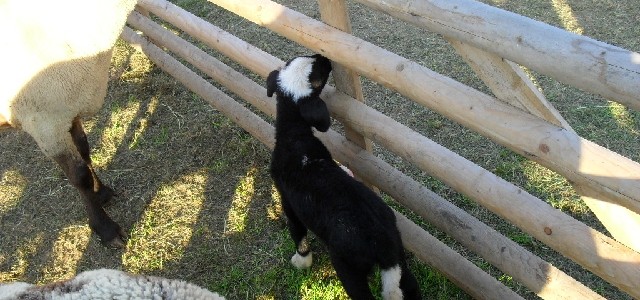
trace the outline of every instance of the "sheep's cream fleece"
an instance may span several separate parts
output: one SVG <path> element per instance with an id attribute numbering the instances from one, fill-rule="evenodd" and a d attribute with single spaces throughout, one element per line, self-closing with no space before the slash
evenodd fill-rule
<path id="1" fill-rule="evenodd" d="M 68 131 L 74 118 L 93 115 L 102 107 L 106 93 L 112 49 L 123 28 L 127 17 L 134 8 L 138 0 L 59 0 L 53 1 L 31 0 L 0 0 L 0 35 L 4 41 L 0 51 L 0 127 L 8 126 L 24 130 L 32 136 L 46 155 L 52 157 L 74 146 L 59 142 L 59 135 Z"/>
<path id="2" fill-rule="evenodd" d="M 224 297 L 197 286 L 183 281 L 151 276 L 130 274 L 122 271 L 107 269 L 101 269 L 82 272 L 70 280 L 42 286 L 36 286 L 21 282 L 5 284 L 0 284 L 0 300 L 26 299 L 35 300 L 58 300 L 113 299 L 156 299 L 179 300 L 185 299 L 204 300 L 224 300 Z"/>

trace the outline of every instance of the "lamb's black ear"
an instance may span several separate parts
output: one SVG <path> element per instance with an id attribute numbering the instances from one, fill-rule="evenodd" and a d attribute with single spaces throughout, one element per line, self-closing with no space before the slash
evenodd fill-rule
<path id="1" fill-rule="evenodd" d="M 267 95 L 268 97 L 272 97 L 277 88 L 279 72 L 278 70 L 271 71 L 267 78 Z"/>
<path id="2" fill-rule="evenodd" d="M 329 129 L 330 125 L 330 114 L 326 105 L 324 101 L 318 97 L 307 97 L 299 100 L 298 104 L 300 111 L 301 115 L 306 122 L 310 125 L 316 128 L 318 131 L 325 132 Z"/>

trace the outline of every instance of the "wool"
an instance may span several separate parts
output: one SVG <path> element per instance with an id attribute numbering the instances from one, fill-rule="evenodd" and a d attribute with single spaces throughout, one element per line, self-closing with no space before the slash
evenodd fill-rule
<path id="1" fill-rule="evenodd" d="M 0 300 L 26 299 L 35 300 L 87 300 L 94 299 L 98 300 L 125 299 L 155 299 L 178 300 L 186 299 L 201 300 L 224 300 L 224 297 L 185 281 L 145 275 L 136 275 L 117 270 L 107 269 L 84 271 L 71 279 L 46 285 L 33 285 L 21 282 L 0 284 Z"/>
<path id="2" fill-rule="evenodd" d="M 91 228 L 105 244 L 117 247 L 123 247 L 125 235 L 121 228 L 107 215 L 102 206 L 112 198 L 113 191 L 99 180 L 92 167 L 87 139 L 82 126 L 81 118 L 93 115 L 102 107 L 106 93 L 113 47 L 123 28 L 127 17 L 134 8 L 138 0 L 62 0 L 52 1 L 30 0 L 0 0 L 0 34 L 4 42 L 0 52 L 0 128 L 13 128 L 23 130 L 31 136 L 45 155 L 58 163 L 71 183 L 82 195 Z"/>
<path id="3" fill-rule="evenodd" d="M 9 0 L 0 2 L 0 33 L 5 43 L 0 52 L 0 80 L 3 84 L 0 90 L 0 114 L 11 127 L 24 130 L 32 136 L 48 157 L 53 157 L 72 145 L 58 142 L 56 128 L 60 127 L 68 129 L 73 118 L 90 116 L 96 113 L 102 106 L 106 92 L 112 49 L 124 26 L 127 16 L 133 9 L 138 0 L 106 0 L 96 1 L 74 0 L 44 1 L 36 0 Z"/>

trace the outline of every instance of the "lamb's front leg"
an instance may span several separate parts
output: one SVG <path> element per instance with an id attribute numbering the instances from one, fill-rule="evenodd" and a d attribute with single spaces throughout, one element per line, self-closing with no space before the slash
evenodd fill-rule
<path id="1" fill-rule="evenodd" d="M 307 234 L 308 230 L 305 226 L 299 219 L 292 209 L 289 201 L 283 196 L 281 196 L 281 201 L 283 209 L 287 218 L 287 223 L 290 235 L 296 245 L 296 253 L 291 257 L 291 262 L 296 268 L 301 269 L 309 268 L 312 264 L 312 255 L 307 238 Z"/>

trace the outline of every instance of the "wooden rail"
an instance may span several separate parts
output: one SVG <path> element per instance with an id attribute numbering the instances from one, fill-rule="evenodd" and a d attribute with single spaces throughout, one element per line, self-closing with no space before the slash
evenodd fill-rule
<path id="1" fill-rule="evenodd" d="M 408 219 L 399 216 L 398 226 L 403 235 L 412 237 L 403 240 L 404 246 L 410 249 L 428 250 L 428 252 L 417 253 L 416 255 L 442 269 L 442 273 L 453 281 L 459 283 L 464 290 L 470 294 L 482 299 L 523 299 L 521 297 L 441 242 Z M 206 101 L 253 135 L 270 148 L 274 147 L 274 128 L 259 117 L 216 88 L 155 45 L 138 35 L 128 27 L 124 29 L 122 36 L 127 42 L 138 45 L 147 56 L 163 70 L 177 79 L 188 88 L 196 93 Z M 356 145 L 342 137 L 334 131 L 329 131 L 334 144 L 350 144 L 352 148 L 362 149 Z M 262 95 L 252 94 L 254 98 L 266 98 L 266 89 L 253 86 L 253 90 L 259 90 Z M 270 111 L 275 111 L 275 103 L 269 102 Z M 454 268 L 446 268 L 453 265 L 457 266 Z M 268 102 L 261 101 L 264 105 Z"/>
<path id="2" fill-rule="evenodd" d="M 422 26 L 432 31 L 469 44 L 525 66 L 540 73 L 548 75 L 559 81 L 621 103 L 636 110 L 640 110 L 640 54 L 586 37 L 569 32 L 535 20 L 472 0 L 355 0 L 355 1 L 391 15 L 399 19 Z"/>
<path id="3" fill-rule="evenodd" d="M 376 157 L 347 144 L 334 144 L 338 138 L 323 139 L 341 162 L 348 162 L 350 167 L 364 175 L 365 179 L 378 185 L 387 193 L 427 220 L 452 236 L 473 251 L 484 257 L 488 261 L 541 295 L 551 299 L 575 299 L 576 297 L 588 299 L 599 299 L 598 295 L 551 265 L 453 205 Z M 180 56 L 267 114 L 272 115 L 275 111 L 274 105 L 264 99 L 263 89 L 234 70 L 209 56 L 199 49 L 149 21 L 134 14 L 130 18 L 129 22 L 153 39 L 159 41 L 164 47 Z M 261 64 L 248 56 L 262 51 L 206 22 L 196 20 L 180 25 L 197 24 L 192 28 L 187 28 L 187 32 L 215 48 L 226 52 L 231 48 L 248 50 L 244 53 L 233 52 L 247 65 L 256 65 Z M 185 20 L 196 17 L 171 4 L 160 11 L 157 6 L 148 6 L 153 12 L 170 21 Z M 274 57 L 265 58 L 268 54 L 259 55 L 265 65 L 282 65 L 283 62 Z M 349 151 L 337 150 L 351 147 Z M 265 77 L 268 72 L 259 73 Z M 224 45 L 234 45 L 225 49 Z M 202 31 L 193 31 L 197 27 Z M 479 240 L 479 236 L 486 237 Z"/>
<path id="4" fill-rule="evenodd" d="M 620 102 L 638 110 L 640 106 L 640 94 L 636 92 L 640 87 L 640 54 L 610 45 L 474 1 L 464 0 L 445 1 L 355 0 L 363 4 L 415 25 L 444 35 L 456 50 L 468 63 L 499 99 L 526 111 L 566 130 L 573 132 L 571 127 L 544 97 L 511 59 L 529 68 L 553 77 L 558 80 L 609 98 Z M 618 204 L 617 196 L 601 190 L 598 186 L 586 181 L 574 181 L 570 180 L 581 197 L 607 229 L 617 240 L 640 253 L 640 242 L 635 233 L 640 230 L 640 214 Z M 624 180 L 625 173 L 619 173 L 620 180 Z M 558 172 L 554 167 L 542 164 Z"/>
<path id="5" fill-rule="evenodd" d="M 627 217 L 627 224 L 637 224 L 637 227 L 620 231 L 621 234 L 632 233 L 640 229 L 640 164 L 578 136 L 572 130 L 556 126 L 543 119 L 514 107 L 447 77 L 443 76 L 407 59 L 268 0 L 246 0 L 239 2 L 232 0 L 208 0 L 249 20 L 274 31 L 338 62 L 349 66 L 360 74 L 380 83 L 425 106 L 560 174 L 579 187 L 588 187 L 589 196 L 624 207 L 629 210 L 620 210 L 624 215 L 607 215 L 610 219 L 602 219 L 603 223 L 616 224 L 618 218 Z M 628 246 L 640 252 L 640 242 L 631 235 L 622 235 L 618 238 Z"/>
<path id="6" fill-rule="evenodd" d="M 344 66 L 395 89 L 417 102 L 433 109 L 558 172 L 587 190 L 584 194 L 624 210 L 623 214 L 632 215 L 640 209 L 640 165 L 577 136 L 566 122 L 545 100 L 525 87 L 510 105 L 433 72 L 401 57 L 267 0 L 243 0 L 241 4 L 230 0 L 209 0 L 327 56 Z M 593 272 L 636 298 L 640 298 L 640 255 L 487 171 L 332 87 L 326 87 L 323 96 L 335 117 L 361 135 L 375 141 L 415 164 Z M 597 294 L 554 267 L 493 230 L 392 167 L 334 132 L 320 136 L 339 160 L 345 162 L 365 180 L 379 187 L 398 201 L 455 238 L 464 245 L 545 299 L 602 299 Z M 164 0 L 141 0 L 140 5 L 263 77 L 283 62 Z M 274 103 L 260 86 L 135 12 L 128 21 L 159 44 L 180 56 L 267 114 L 273 116 L 275 112 Z M 398 217 L 403 237 L 416 236 L 405 240 L 405 246 L 426 262 L 435 266 L 474 297 L 486 299 L 502 299 L 518 297 L 494 279 L 468 265 L 468 260 L 455 264 L 459 257 L 451 249 L 432 240 L 429 234 Z M 472 64 L 500 57 L 454 39 L 448 39 L 461 52 L 469 53 L 468 61 Z M 244 128 L 245 118 L 256 127 L 266 126 L 245 112 L 228 108 L 226 114 Z M 209 88 L 198 87 L 203 79 L 175 73 L 171 74 L 197 93 L 208 93 Z M 152 44 L 145 42 L 147 55 L 164 69 L 164 63 L 173 59 L 157 52 Z M 268 130 L 247 130 L 268 146 L 273 147 L 272 126 Z M 496 71 L 506 77 L 519 73 L 517 66 L 508 62 Z M 212 91 L 216 98 L 229 100 L 228 96 Z M 216 100 L 202 96 L 213 105 L 220 105 Z M 426 254 L 419 249 L 435 246 Z M 374 58 L 385 56 L 384 63 Z M 428 81 L 429 90 L 421 88 Z M 128 37 L 140 43 L 139 37 Z M 524 80 L 519 74 L 515 80 Z M 524 130 L 529 136 L 520 135 Z"/>

